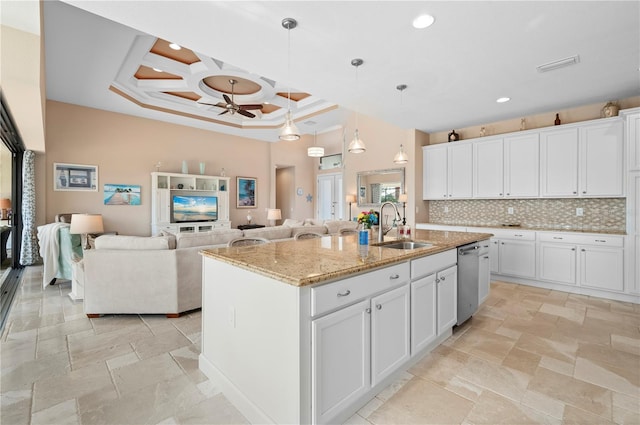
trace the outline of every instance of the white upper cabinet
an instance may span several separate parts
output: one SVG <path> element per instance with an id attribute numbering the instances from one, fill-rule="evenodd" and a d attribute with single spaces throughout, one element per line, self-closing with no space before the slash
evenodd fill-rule
<path id="1" fill-rule="evenodd" d="M 457 199 L 468 199 L 472 197 L 472 156 L 472 145 L 468 143 L 457 143 L 423 147 L 423 199 L 428 200 Z"/>
<path id="2" fill-rule="evenodd" d="M 538 197 L 540 193 L 539 188 L 539 164 L 540 160 L 539 147 L 539 136 L 536 132 L 528 135 L 507 137 L 504 140 L 504 191 L 505 197 L 517 198 Z"/>
<path id="3" fill-rule="evenodd" d="M 435 146 L 423 147 L 423 199 L 430 200 L 447 199 L 448 195 L 447 182 L 448 184 L 447 169 L 447 145 L 437 145 Z"/>
<path id="4" fill-rule="evenodd" d="M 623 123 L 620 119 L 615 121 L 588 125 L 580 127 L 579 188 L 580 196 L 598 197 L 603 196 L 623 196 L 623 152 L 624 148 L 623 133 Z"/>
<path id="5" fill-rule="evenodd" d="M 541 197 L 573 197 L 578 195 L 578 128 L 576 127 L 562 129 L 542 132 L 540 135 L 540 162 L 541 184 Z"/>
<path id="6" fill-rule="evenodd" d="M 503 139 L 497 139 L 493 140 L 484 140 L 473 143 L 473 167 L 474 171 L 473 178 L 473 198 L 499 198 L 504 196 L 503 187 L 504 183 L 503 172 L 503 165 L 504 161 L 503 154 Z"/>
<path id="7" fill-rule="evenodd" d="M 626 129 L 627 133 L 626 139 L 627 138 L 629 147 L 628 154 L 629 159 L 628 166 L 629 171 L 640 171 L 640 112 L 640 108 L 637 108 L 639 111 L 628 115 L 626 118 L 627 125 Z"/>

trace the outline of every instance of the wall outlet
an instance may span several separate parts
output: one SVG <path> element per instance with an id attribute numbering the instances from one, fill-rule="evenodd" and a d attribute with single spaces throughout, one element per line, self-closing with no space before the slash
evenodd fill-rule
<path id="1" fill-rule="evenodd" d="M 514 214 L 514 208 L 512 207 L 508 207 L 508 214 Z"/>
<path id="2" fill-rule="evenodd" d="M 449 212 L 449 207 L 447 206 L 444 207 L 444 212 L 447 213 Z"/>
<path id="3" fill-rule="evenodd" d="M 582 208 L 576 208 L 576 216 L 583 216 L 584 214 L 584 209 Z"/>

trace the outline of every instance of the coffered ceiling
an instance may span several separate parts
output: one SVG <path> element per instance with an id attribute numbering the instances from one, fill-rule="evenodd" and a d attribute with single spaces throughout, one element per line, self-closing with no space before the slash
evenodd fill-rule
<path id="1" fill-rule="evenodd" d="M 640 1 L 467 2 L 371 1 L 44 1 L 44 32 L 46 51 L 47 98 L 55 100 L 275 142 L 287 105 L 287 90 L 292 92 L 291 110 L 301 131 L 308 134 L 342 125 L 348 112 L 355 110 L 401 127 L 431 132 L 491 122 L 580 105 L 640 95 Z M 254 118 L 224 112 L 224 93 L 231 98 L 230 78 L 239 82 L 234 87 L 234 103 L 263 105 Z M 538 72 L 537 66 L 575 55 L 579 63 L 549 72 Z M 435 23 L 427 29 L 414 29 L 410 22 L 422 12 L 435 16 Z M 296 18 L 299 27 L 290 31 L 290 67 L 288 63 L 287 32 L 280 24 L 285 17 Z M 354 57 L 365 60 L 356 73 L 350 62 Z M 175 42 L 183 48 L 176 52 L 167 45 Z M 508 103 L 496 103 L 497 97 L 511 97 Z M 408 86 L 402 93 L 395 88 L 400 83 Z"/>

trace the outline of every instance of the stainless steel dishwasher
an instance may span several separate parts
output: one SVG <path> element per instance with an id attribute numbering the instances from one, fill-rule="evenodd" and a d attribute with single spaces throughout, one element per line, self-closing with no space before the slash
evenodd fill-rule
<path id="1" fill-rule="evenodd" d="M 478 307 L 479 291 L 479 260 L 480 246 L 478 242 L 458 247 L 458 256 L 457 254 L 458 268 L 457 301 L 457 325 L 460 325 L 470 318 L 476 311 Z"/>

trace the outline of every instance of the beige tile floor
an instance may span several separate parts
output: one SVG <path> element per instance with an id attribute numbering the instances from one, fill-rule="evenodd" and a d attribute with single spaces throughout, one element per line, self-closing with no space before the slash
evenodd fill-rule
<path id="1" fill-rule="evenodd" d="M 489 299 L 472 319 L 454 332 L 453 336 L 410 369 L 346 422 L 350 424 L 640 424 L 640 306 L 494 281 Z M 70 283 L 66 282 L 41 290 L 41 267 L 28 267 L 0 343 L 0 424 L 239 424 L 247 421 L 197 368 L 200 341 L 200 311 L 169 320 L 162 316 L 109 316 L 88 320 L 82 311 L 82 304 L 69 300 Z"/>

